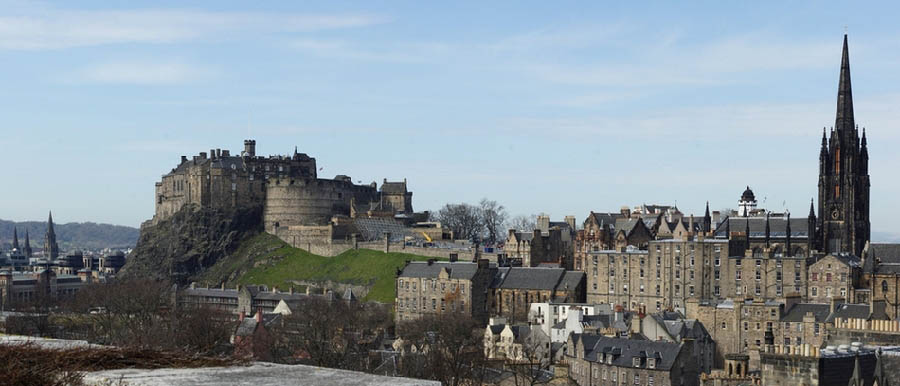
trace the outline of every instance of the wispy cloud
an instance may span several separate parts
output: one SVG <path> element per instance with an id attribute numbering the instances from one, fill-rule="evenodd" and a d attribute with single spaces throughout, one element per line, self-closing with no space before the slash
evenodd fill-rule
<path id="1" fill-rule="evenodd" d="M 258 32 L 295 31 L 312 31 L 364 27 L 389 21 L 385 16 L 366 14 L 282 14 L 251 12 L 216 12 L 176 9 L 111 10 L 77 11 L 53 8 L 29 9 L 0 17 L 0 49 L 13 50 L 40 50 L 127 43 L 147 43 L 156 44 L 203 38 L 217 38 L 229 33 L 253 30 Z"/>
<path id="2" fill-rule="evenodd" d="M 625 115 L 598 115 L 582 117 L 517 117 L 509 119 L 499 126 L 511 131 L 540 135 L 551 133 L 553 137 L 564 136 L 579 137 L 597 135 L 605 137 L 612 136 L 628 139 L 644 139 L 667 140 L 687 137 L 696 140 L 726 141 L 730 139 L 783 138 L 818 135 L 821 126 L 833 126 L 834 108 L 832 102 L 824 99 L 819 103 L 796 103 L 792 104 L 762 103 L 733 104 L 675 108 L 660 110 L 637 110 Z M 900 121 L 900 112 L 891 107 L 900 104 L 900 95 L 886 94 L 857 99 L 857 121 L 875 129 L 881 139 L 898 137 L 893 132 L 879 128 L 889 127 L 895 122 Z"/>
<path id="3" fill-rule="evenodd" d="M 130 84 L 135 85 L 165 85 L 186 83 L 211 79 L 216 76 L 218 71 L 177 61 L 156 62 L 152 61 L 122 61 L 96 64 L 82 69 L 76 72 L 70 81 L 76 83 Z"/>
<path id="4" fill-rule="evenodd" d="M 441 43 L 402 43 L 374 48 L 365 46 L 352 41 L 337 39 L 313 38 L 301 38 L 293 40 L 289 44 L 292 48 L 310 55 L 321 57 L 367 61 L 386 62 L 400 62 L 409 63 L 435 61 L 440 57 L 452 52 L 454 48 L 450 45 Z"/>

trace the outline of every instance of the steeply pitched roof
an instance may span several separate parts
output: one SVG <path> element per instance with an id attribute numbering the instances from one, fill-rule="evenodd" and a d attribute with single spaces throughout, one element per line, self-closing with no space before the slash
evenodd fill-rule
<path id="1" fill-rule="evenodd" d="M 900 244 L 886 243 L 871 243 L 866 258 L 864 272 L 884 273 L 889 274 L 900 273 Z M 876 265 L 876 260 L 880 262 Z"/>
<path id="2" fill-rule="evenodd" d="M 829 315 L 825 321 L 830 323 L 836 318 L 842 318 L 846 319 L 848 318 L 867 319 L 870 312 L 870 306 L 863 304 L 841 304 L 836 307 L 834 312 Z"/>
<path id="3" fill-rule="evenodd" d="M 607 213 L 591 212 L 591 216 L 600 226 L 604 226 L 615 227 L 616 220 L 625 217 L 620 213 Z"/>
<path id="4" fill-rule="evenodd" d="M 565 274 L 566 270 L 562 268 L 524 267 L 512 267 L 505 274 L 498 288 L 511 289 L 530 289 L 551 290 L 555 289 L 557 284 Z"/>
<path id="5" fill-rule="evenodd" d="M 830 304 L 804 303 L 799 303 L 790 308 L 781 319 L 781 322 L 802 322 L 804 317 L 808 312 L 812 312 L 816 322 L 825 322 L 830 313 Z"/>
<path id="6" fill-rule="evenodd" d="M 468 262 L 434 262 L 430 264 L 427 262 L 411 262 L 400 271 L 399 277 L 432 278 L 437 278 L 442 268 L 447 268 L 450 274 L 450 279 L 458 279 L 471 280 L 477 272 L 477 264 Z"/>
<path id="7" fill-rule="evenodd" d="M 726 221 L 730 223 L 730 232 L 745 232 L 747 222 L 749 219 L 750 225 L 750 238 L 765 238 L 766 217 L 728 217 L 725 221 L 721 221 L 716 227 L 715 232 L 715 237 L 727 237 L 726 230 Z M 808 236 L 808 220 L 805 218 L 790 218 L 791 238 L 803 239 Z M 771 238 L 786 238 L 787 221 L 784 217 L 769 217 L 770 235 Z"/>
<path id="8" fill-rule="evenodd" d="M 585 343 L 585 360 L 596 362 L 601 361 L 601 353 L 613 355 L 612 364 L 616 366 L 634 368 L 633 358 L 656 358 L 657 362 L 654 368 L 665 371 L 671 369 L 681 350 L 682 344 L 676 343 L 620 338 L 612 338 L 599 335 L 591 348 Z M 582 341 L 590 344 L 590 340 L 585 339 L 588 335 L 582 335 Z"/>
<path id="9" fill-rule="evenodd" d="M 405 182 L 386 182 L 382 184 L 381 191 L 384 193 L 391 193 L 398 194 L 407 192 L 407 187 Z"/>

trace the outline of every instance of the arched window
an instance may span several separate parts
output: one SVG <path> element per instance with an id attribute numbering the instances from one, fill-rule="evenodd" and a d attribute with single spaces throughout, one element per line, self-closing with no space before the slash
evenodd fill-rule
<path id="1" fill-rule="evenodd" d="M 776 257 L 782 257 L 783 255 L 783 249 L 780 245 L 775 247 L 774 253 Z"/>
<path id="2" fill-rule="evenodd" d="M 888 285 L 887 281 L 882 281 L 881 285 L 882 289 L 882 293 L 885 294 L 888 292 Z"/>
<path id="3" fill-rule="evenodd" d="M 793 250 L 792 256 L 797 257 L 805 257 L 805 252 L 802 248 L 798 247 L 795 247 Z"/>
<path id="4" fill-rule="evenodd" d="M 762 257 L 762 249 L 758 248 L 754 248 L 753 251 L 753 257 Z"/>

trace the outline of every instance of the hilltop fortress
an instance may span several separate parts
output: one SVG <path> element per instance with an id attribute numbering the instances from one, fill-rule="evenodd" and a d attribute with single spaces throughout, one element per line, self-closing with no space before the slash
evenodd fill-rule
<path id="1" fill-rule="evenodd" d="M 408 191 L 405 178 L 402 182 L 389 182 L 385 179 L 379 190 L 375 182 L 365 185 L 355 185 L 349 176 L 339 175 L 331 179 L 318 178 L 316 159 L 295 150 L 293 155 L 256 156 L 256 140 L 244 140 L 244 150 L 238 155 L 231 155 L 230 150 L 212 149 L 189 158 L 182 155 L 180 163 L 155 184 L 155 214 L 150 224 L 154 225 L 172 216 L 186 205 L 224 209 L 233 209 L 244 206 L 262 205 L 265 230 L 292 244 L 329 243 L 334 239 L 350 239 L 354 234 L 365 233 L 355 227 L 354 219 L 368 219 L 392 226 L 408 225 L 428 214 L 414 214 L 412 206 L 412 192 Z"/>

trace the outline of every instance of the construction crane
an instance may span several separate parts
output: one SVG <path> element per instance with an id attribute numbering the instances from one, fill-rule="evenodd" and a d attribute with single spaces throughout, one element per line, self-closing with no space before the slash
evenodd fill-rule
<path id="1" fill-rule="evenodd" d="M 426 242 L 431 242 L 433 241 L 431 237 L 426 233 L 424 232 L 420 232 L 425 238 L 428 241 Z"/>

